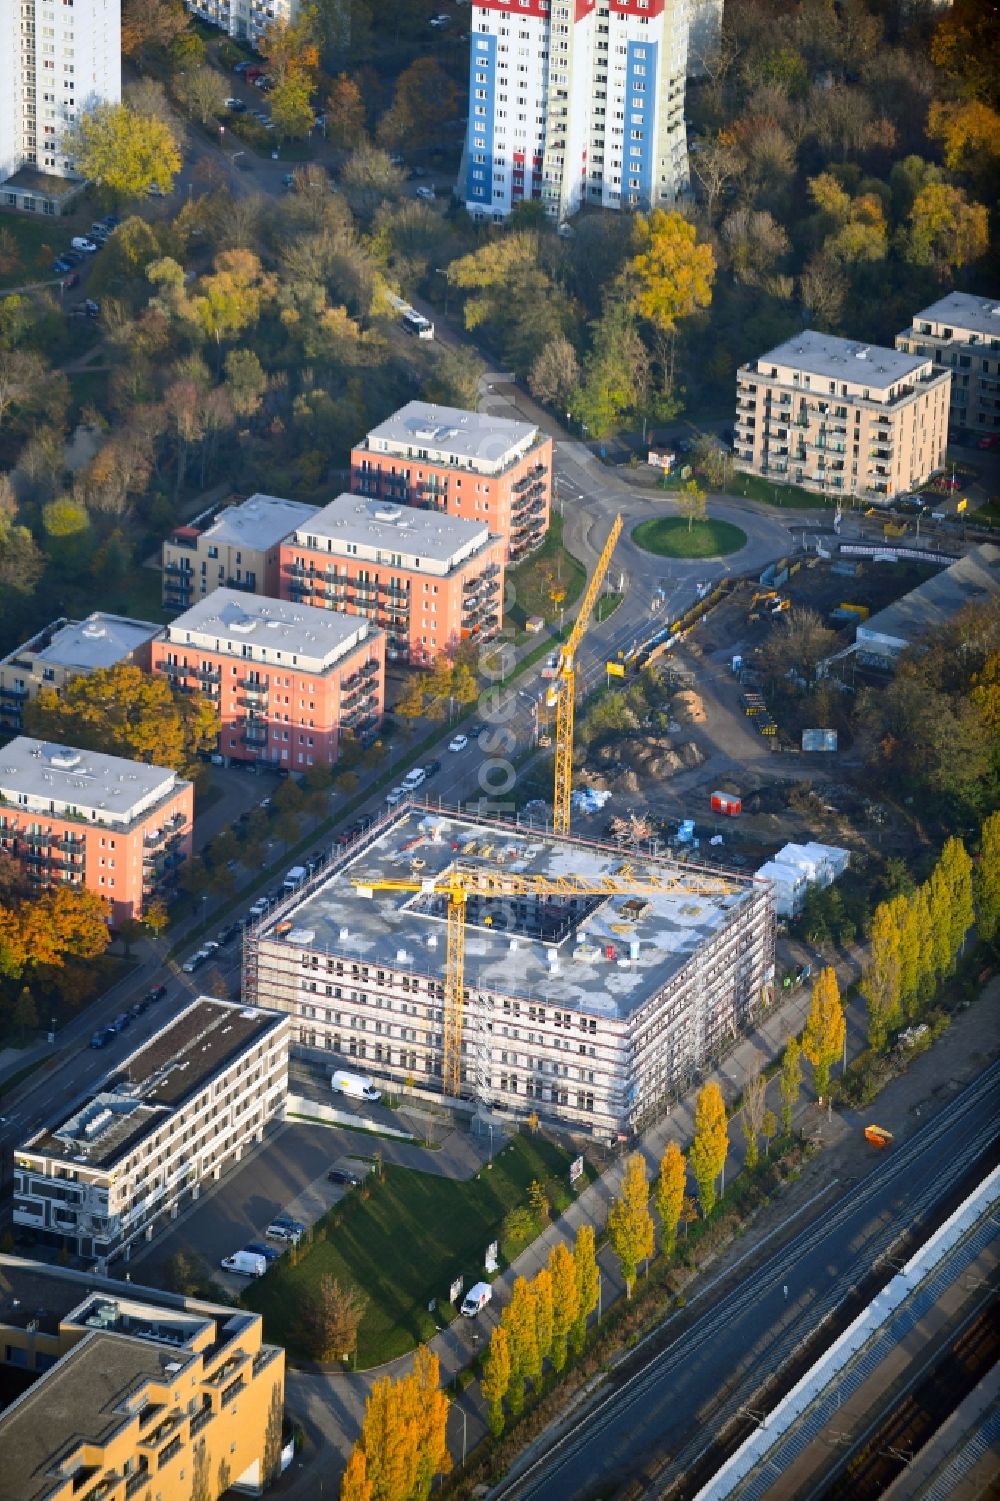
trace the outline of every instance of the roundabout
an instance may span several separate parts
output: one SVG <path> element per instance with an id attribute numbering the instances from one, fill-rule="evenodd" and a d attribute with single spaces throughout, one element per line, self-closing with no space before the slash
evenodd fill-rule
<path id="1" fill-rule="evenodd" d="M 739 527 L 727 521 L 709 518 L 689 524 L 682 516 L 652 518 L 641 522 L 631 530 L 631 538 L 637 547 L 648 553 L 670 558 L 696 560 L 711 559 L 729 555 L 744 548 L 748 541 L 747 534 Z"/>

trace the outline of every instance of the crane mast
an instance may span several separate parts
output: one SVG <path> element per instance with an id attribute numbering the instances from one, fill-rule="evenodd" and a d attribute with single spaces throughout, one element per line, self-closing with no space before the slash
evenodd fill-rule
<path id="1" fill-rule="evenodd" d="M 553 833 L 560 837 L 570 833 L 575 701 L 575 664 L 576 654 L 604 585 L 613 552 L 623 528 L 622 515 L 617 514 L 589 584 L 571 633 L 560 652 L 556 672 L 556 681 L 548 691 L 547 702 L 555 707 L 554 789 L 553 803 Z"/>

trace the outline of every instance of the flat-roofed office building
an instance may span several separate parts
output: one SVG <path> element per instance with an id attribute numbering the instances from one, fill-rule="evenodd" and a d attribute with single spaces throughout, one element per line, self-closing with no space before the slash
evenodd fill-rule
<path id="1" fill-rule="evenodd" d="M 202 1185 L 219 1178 L 224 1167 L 262 1137 L 268 1122 L 282 1111 L 287 1093 L 288 1020 L 274 1012 L 203 996 L 195 1000 L 84 1095 L 64 1108 L 54 1120 L 29 1134 L 15 1152 L 13 1223 L 32 1228 L 43 1243 L 70 1247 L 80 1256 L 109 1261 L 150 1238 L 183 1205 L 198 1197 Z"/>

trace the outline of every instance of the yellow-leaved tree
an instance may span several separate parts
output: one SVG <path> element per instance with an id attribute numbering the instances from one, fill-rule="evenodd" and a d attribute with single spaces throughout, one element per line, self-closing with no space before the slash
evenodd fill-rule
<path id="1" fill-rule="evenodd" d="M 157 116 L 141 114 L 122 103 L 101 103 L 81 114 L 63 135 L 62 148 L 73 160 L 78 172 L 117 201 L 143 196 L 152 186 L 167 194 L 181 166 L 181 153 L 170 123 Z"/>
<path id="2" fill-rule="evenodd" d="M 584 1346 L 588 1316 L 599 1305 L 600 1293 L 600 1271 L 596 1257 L 596 1239 L 593 1225 L 585 1224 L 578 1227 L 573 1254 L 577 1287 L 577 1315 L 571 1330 L 570 1344 L 574 1354 L 578 1354 Z"/>
<path id="3" fill-rule="evenodd" d="M 860 988 L 866 999 L 868 1016 L 868 1040 L 870 1047 L 877 1051 L 884 1048 L 890 1032 L 898 1025 L 901 1014 L 901 976 L 900 937 L 891 903 L 882 902 L 876 907 L 873 917 L 868 956 L 863 969 Z"/>
<path id="4" fill-rule="evenodd" d="M 655 1192 L 655 1203 L 661 1226 L 661 1248 L 664 1255 L 671 1256 L 676 1248 L 677 1232 L 684 1201 L 687 1165 L 679 1146 L 675 1141 L 669 1140 L 661 1158 Z"/>
<path id="5" fill-rule="evenodd" d="M 573 1255 L 565 1243 L 559 1242 L 551 1249 L 548 1261 L 552 1282 L 553 1316 L 552 1360 L 553 1368 L 558 1372 L 564 1368 L 567 1359 L 569 1337 L 577 1319 L 580 1298 Z"/>
<path id="6" fill-rule="evenodd" d="M 637 215 L 634 227 L 635 255 L 626 268 L 626 281 L 631 290 L 636 311 L 663 333 L 674 334 L 680 320 L 710 305 L 716 265 L 711 246 L 697 241 L 696 227 L 681 214 L 673 210 L 655 209 L 648 215 Z"/>
<path id="7" fill-rule="evenodd" d="M 976 919 L 979 935 L 985 942 L 992 942 L 1000 928 L 1000 811 L 990 815 L 983 823 L 981 833 L 980 855 L 975 872 L 974 890 Z"/>
<path id="8" fill-rule="evenodd" d="M 501 1433 L 504 1425 L 503 1402 L 507 1394 L 511 1379 L 511 1363 L 508 1331 L 502 1324 L 495 1327 L 492 1333 L 489 1347 L 484 1357 L 480 1390 L 488 1409 L 490 1430 L 497 1436 Z"/>
<path id="9" fill-rule="evenodd" d="M 727 1113 L 721 1090 L 717 1083 L 709 1080 L 698 1093 L 695 1112 L 694 1135 L 689 1153 L 689 1163 L 698 1188 L 698 1195 L 702 1213 L 705 1218 L 709 1217 L 716 1203 L 716 1183 L 725 1166 L 729 1145 Z"/>
<path id="10" fill-rule="evenodd" d="M 819 1096 L 823 1096 L 828 1088 L 832 1066 L 842 1054 L 846 1032 L 846 1024 L 835 970 L 828 966 L 820 971 L 813 986 L 810 1010 L 802 1036 L 802 1051 L 813 1067 L 815 1087 Z"/>
<path id="11" fill-rule="evenodd" d="M 511 1377 L 507 1395 L 510 1411 L 514 1416 L 523 1409 L 525 1380 L 539 1367 L 537 1352 L 537 1334 L 534 1302 L 529 1284 L 523 1276 L 515 1280 L 510 1301 L 503 1311 L 501 1322 L 508 1335 L 510 1353 Z"/>
<path id="12" fill-rule="evenodd" d="M 613 1249 L 618 1257 L 626 1287 L 626 1295 L 630 1298 L 639 1263 L 648 1260 L 654 1250 L 654 1225 L 649 1209 L 649 1189 L 643 1157 L 638 1153 L 632 1153 L 626 1160 L 625 1169 L 619 1194 L 612 1204 L 608 1216 L 608 1236 Z"/>

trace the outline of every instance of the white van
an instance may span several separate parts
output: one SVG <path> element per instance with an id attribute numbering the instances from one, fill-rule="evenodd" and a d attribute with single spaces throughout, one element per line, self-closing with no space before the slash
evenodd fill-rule
<path id="1" fill-rule="evenodd" d="M 364 1100 L 373 1104 L 381 1099 L 381 1094 L 370 1077 L 344 1070 L 336 1070 L 331 1077 L 331 1088 L 333 1092 L 343 1094 L 350 1098 Z"/>
<path id="2" fill-rule="evenodd" d="M 254 1277 L 263 1276 L 267 1269 L 267 1259 L 262 1255 L 244 1250 L 240 1250 L 232 1255 L 222 1258 L 220 1265 L 226 1270 L 236 1274 Z"/>
<path id="3" fill-rule="evenodd" d="M 404 785 L 409 789 L 415 789 L 424 783 L 426 779 L 426 772 L 424 768 L 420 767 L 413 769 L 404 776 Z"/>
<path id="4" fill-rule="evenodd" d="M 391 808 L 395 807 L 405 799 L 408 795 L 410 788 L 406 786 L 397 786 L 384 796 L 386 804 Z"/>
<path id="5" fill-rule="evenodd" d="M 492 1298 L 492 1288 L 490 1284 L 485 1282 L 478 1282 L 467 1293 L 460 1310 L 461 1314 L 466 1317 L 474 1317 L 483 1311 Z"/>

